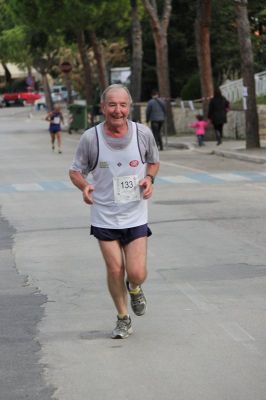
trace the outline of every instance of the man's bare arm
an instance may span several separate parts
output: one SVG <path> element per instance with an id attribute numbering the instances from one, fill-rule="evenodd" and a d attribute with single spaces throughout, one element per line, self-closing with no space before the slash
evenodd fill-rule
<path id="1" fill-rule="evenodd" d="M 154 163 L 150 164 L 147 165 L 147 175 L 140 181 L 140 185 L 143 190 L 143 198 L 146 199 L 150 198 L 152 196 L 153 188 L 153 181 L 152 176 L 154 179 L 157 174 L 160 166 L 160 165 L 159 161 L 158 163 Z"/>
<path id="2" fill-rule="evenodd" d="M 89 184 L 87 181 L 79 171 L 76 171 L 70 170 L 69 173 L 70 178 L 72 182 L 77 188 L 81 190 L 83 194 L 83 198 L 84 202 L 88 204 L 92 204 L 93 202 L 92 193 L 94 189 L 93 185 Z"/>

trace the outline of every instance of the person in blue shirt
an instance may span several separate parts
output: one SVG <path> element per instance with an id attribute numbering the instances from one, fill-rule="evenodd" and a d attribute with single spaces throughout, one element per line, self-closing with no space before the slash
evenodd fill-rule
<path id="1" fill-rule="evenodd" d="M 146 110 L 146 122 L 151 122 L 151 128 L 157 145 L 160 150 L 163 150 L 163 144 L 161 135 L 161 131 L 164 121 L 166 117 L 166 107 L 164 102 L 159 96 L 159 92 L 155 88 L 152 92 L 152 97 L 148 102 Z"/>

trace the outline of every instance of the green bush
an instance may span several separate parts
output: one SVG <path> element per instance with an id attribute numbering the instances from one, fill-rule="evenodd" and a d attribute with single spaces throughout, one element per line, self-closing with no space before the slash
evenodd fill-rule
<path id="1" fill-rule="evenodd" d="M 200 99 L 201 97 L 201 91 L 200 78 L 198 74 L 193 74 L 187 82 L 183 87 L 181 91 L 181 96 L 182 100 L 189 100 Z"/>
<path id="2" fill-rule="evenodd" d="M 2 93 L 7 92 L 22 92 L 27 91 L 27 85 L 25 79 L 15 79 L 13 80 L 3 88 L 1 90 Z"/>
<path id="3" fill-rule="evenodd" d="M 262 105 L 266 104 L 266 96 L 260 96 L 256 98 L 257 102 L 257 104 L 261 104 Z"/>

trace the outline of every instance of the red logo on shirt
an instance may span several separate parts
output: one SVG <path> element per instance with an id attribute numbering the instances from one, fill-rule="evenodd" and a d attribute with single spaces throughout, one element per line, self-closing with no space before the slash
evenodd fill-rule
<path id="1" fill-rule="evenodd" d="M 129 165 L 132 167 L 137 167 L 139 165 L 139 161 L 137 160 L 133 160 L 129 162 Z"/>

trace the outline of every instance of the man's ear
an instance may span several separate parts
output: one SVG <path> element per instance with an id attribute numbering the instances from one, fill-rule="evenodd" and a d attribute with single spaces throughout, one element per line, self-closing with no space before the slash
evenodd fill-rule
<path id="1" fill-rule="evenodd" d="M 100 109 L 103 115 L 105 112 L 105 106 L 103 102 L 101 102 L 100 105 Z"/>

